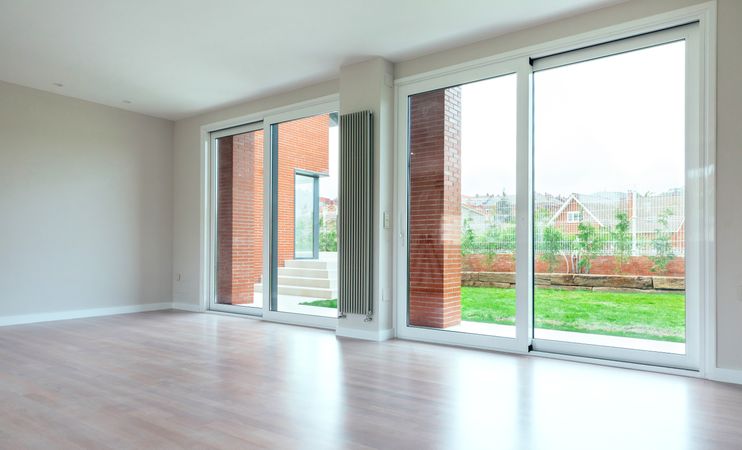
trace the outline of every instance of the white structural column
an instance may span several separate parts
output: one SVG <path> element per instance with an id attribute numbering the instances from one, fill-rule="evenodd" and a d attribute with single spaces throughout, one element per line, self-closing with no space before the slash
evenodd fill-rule
<path id="1" fill-rule="evenodd" d="M 372 321 L 364 321 L 365 316 L 349 314 L 346 318 L 338 320 L 337 335 L 347 337 L 372 340 L 385 340 L 393 337 L 392 318 L 392 247 L 393 239 L 391 226 L 385 227 L 385 214 L 387 214 L 387 223 L 392 224 L 394 177 L 393 155 L 394 118 L 393 65 L 384 59 L 377 58 L 342 67 L 340 74 L 340 115 L 369 109 L 374 114 L 374 168 L 373 237 L 374 241 L 373 282 L 374 313 Z"/>

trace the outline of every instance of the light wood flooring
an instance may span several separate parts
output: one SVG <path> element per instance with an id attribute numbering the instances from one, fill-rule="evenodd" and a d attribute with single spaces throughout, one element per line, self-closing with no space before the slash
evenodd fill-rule
<path id="1" fill-rule="evenodd" d="M 742 387 L 691 378 L 403 341 L 378 343 L 336 338 L 332 332 L 218 315 L 164 311 L 23 325 L 0 328 L 0 448 L 90 448 L 137 449 L 167 448 L 388 449 L 689 449 L 742 448 Z"/>

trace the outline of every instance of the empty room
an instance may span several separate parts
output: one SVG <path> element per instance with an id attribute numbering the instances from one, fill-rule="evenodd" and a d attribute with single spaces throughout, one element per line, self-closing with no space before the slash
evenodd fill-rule
<path id="1" fill-rule="evenodd" d="M 349 1 L 0 0 L 0 449 L 728 449 L 742 449 L 742 46 L 742 3 L 737 0 L 597 0 Z"/>

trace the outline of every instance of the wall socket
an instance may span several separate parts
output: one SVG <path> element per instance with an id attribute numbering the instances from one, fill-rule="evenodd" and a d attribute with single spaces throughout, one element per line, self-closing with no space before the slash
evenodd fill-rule
<path id="1" fill-rule="evenodd" d="M 391 214 L 385 211 L 383 214 L 383 228 L 386 229 L 390 229 L 391 227 Z"/>

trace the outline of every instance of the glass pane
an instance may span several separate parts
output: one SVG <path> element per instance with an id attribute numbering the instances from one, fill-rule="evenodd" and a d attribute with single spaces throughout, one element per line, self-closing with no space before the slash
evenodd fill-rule
<path id="1" fill-rule="evenodd" d="M 263 131 L 260 130 L 217 139 L 217 232 L 216 302 L 221 304 L 262 307 L 262 288 L 263 208 Z"/>
<path id="2" fill-rule="evenodd" d="M 685 164 L 685 42 L 681 41 L 534 73 L 535 255 L 534 334 L 535 338 L 673 353 L 685 353 Z"/>
<path id="3" fill-rule="evenodd" d="M 277 215 L 276 220 L 277 238 L 276 297 L 277 311 L 333 317 L 337 317 L 337 248 L 336 233 L 338 169 L 338 122 L 336 113 L 309 117 L 275 124 L 277 160 Z"/>
<path id="4" fill-rule="evenodd" d="M 410 169 L 409 214 L 409 325 L 414 326 L 515 338 L 515 283 L 516 93 L 517 75 L 512 74 L 491 79 L 414 95 L 409 100 L 410 115 L 409 146 Z"/>
<path id="5" fill-rule="evenodd" d="M 296 175 L 295 180 L 295 258 L 315 258 L 315 193 L 315 178 L 303 175 Z"/>

